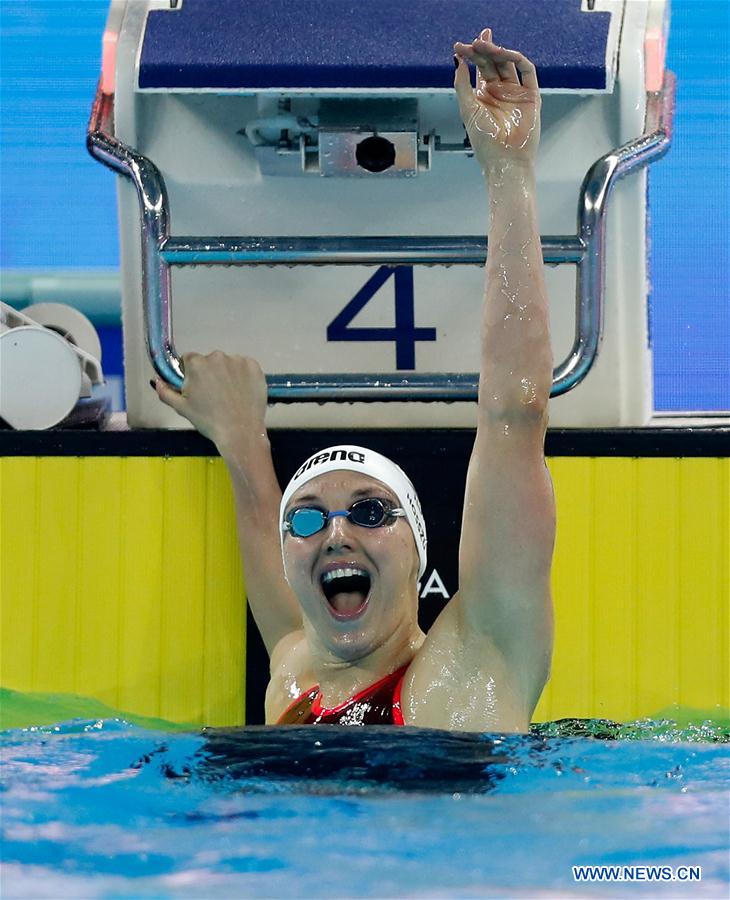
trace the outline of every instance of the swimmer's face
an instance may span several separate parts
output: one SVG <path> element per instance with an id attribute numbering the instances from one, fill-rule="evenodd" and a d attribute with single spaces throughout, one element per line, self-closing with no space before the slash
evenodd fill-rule
<path id="1" fill-rule="evenodd" d="M 309 636 L 325 650 L 349 661 L 360 659 L 377 649 L 399 629 L 411 628 L 417 620 L 417 580 L 419 561 L 414 536 L 405 518 L 388 518 L 383 526 L 372 528 L 356 525 L 348 517 L 339 516 L 329 519 L 323 530 L 303 539 L 286 533 L 283 548 L 287 577 L 302 607 Z M 401 507 L 395 494 L 378 480 L 361 474 L 344 471 L 324 474 L 303 485 L 292 497 L 287 506 L 286 513 L 299 506 L 312 506 L 326 511 L 345 510 L 358 500 L 377 496 L 395 508 Z"/>

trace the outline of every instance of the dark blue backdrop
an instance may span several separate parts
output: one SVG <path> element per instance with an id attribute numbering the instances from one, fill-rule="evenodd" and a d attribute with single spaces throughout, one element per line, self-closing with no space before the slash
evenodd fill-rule
<path id="1" fill-rule="evenodd" d="M 730 322 L 727 203 L 729 194 L 730 124 L 728 60 L 730 56 L 730 4 L 725 0 L 674 0 L 668 65 L 679 77 L 674 146 L 669 156 L 651 170 L 652 287 L 651 322 L 654 349 L 657 410 L 730 410 Z M 0 0 L 1 75 L 0 116 L 0 222 L 2 229 L 0 264 L 3 268 L 102 269 L 118 265 L 114 177 L 87 156 L 84 145 L 85 130 L 100 65 L 101 36 L 108 8 L 108 0 Z M 120 362 L 112 358 L 114 335 L 105 335 L 105 370 L 112 373 Z"/>

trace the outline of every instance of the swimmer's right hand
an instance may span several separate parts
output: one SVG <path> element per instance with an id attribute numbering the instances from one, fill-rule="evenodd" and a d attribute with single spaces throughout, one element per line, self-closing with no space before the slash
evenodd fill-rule
<path id="1" fill-rule="evenodd" d="M 182 391 L 176 390 L 159 378 L 155 381 L 155 390 L 162 401 L 191 422 L 200 433 L 215 443 L 219 450 L 232 440 L 236 440 L 243 435 L 260 435 L 265 433 L 264 421 L 267 403 L 267 385 L 261 366 L 254 359 L 216 351 L 210 354 L 186 353 L 182 356 L 185 375 Z"/>

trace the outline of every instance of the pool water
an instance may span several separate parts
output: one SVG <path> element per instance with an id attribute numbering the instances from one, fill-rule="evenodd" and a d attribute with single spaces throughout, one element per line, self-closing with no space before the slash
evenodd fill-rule
<path id="1" fill-rule="evenodd" d="M 730 758 L 727 726 L 713 721 L 681 728 L 672 723 L 647 721 L 620 728 L 604 722 L 549 723 L 524 736 L 449 733 L 425 729 L 315 727 L 211 729 L 196 733 L 153 730 L 117 718 L 74 720 L 61 725 L 8 729 L 2 735 L 3 841 L 2 897 L 196 898 L 237 897 L 563 897 L 608 896 L 727 897 L 730 884 L 728 827 Z M 572 865 L 701 866 L 701 882 L 575 883 Z"/>

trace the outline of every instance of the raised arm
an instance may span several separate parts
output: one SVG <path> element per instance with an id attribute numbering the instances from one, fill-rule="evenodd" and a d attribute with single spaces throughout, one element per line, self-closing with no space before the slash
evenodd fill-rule
<path id="1" fill-rule="evenodd" d="M 549 313 L 536 208 L 534 164 L 540 133 L 540 97 L 534 65 L 519 53 L 503 49 L 492 42 L 491 31 L 487 28 L 473 44 L 455 44 L 459 60 L 455 81 L 460 110 L 476 156 L 483 169 L 487 183 L 490 215 L 484 303 L 481 328 L 481 367 L 476 440 L 468 471 L 459 562 L 459 613 L 467 635 L 484 633 L 499 650 L 532 709 L 548 677 L 552 647 L 552 614 L 550 576 L 555 527 L 554 498 L 543 451 L 553 364 L 549 335 Z M 477 87 L 473 91 L 466 59 L 477 66 Z"/>
<path id="2" fill-rule="evenodd" d="M 240 551 L 244 572 L 248 602 L 269 654 L 281 639 L 303 626 L 299 605 L 284 576 L 278 529 L 278 517 L 281 491 L 274 471 L 265 423 L 267 388 L 264 376 L 258 364 L 252 359 L 215 352 L 207 356 L 192 353 L 184 354 L 185 382 L 181 393 L 158 380 L 156 388 L 159 398 L 190 421 L 201 433 L 215 443 L 228 468 L 234 493 Z"/>

